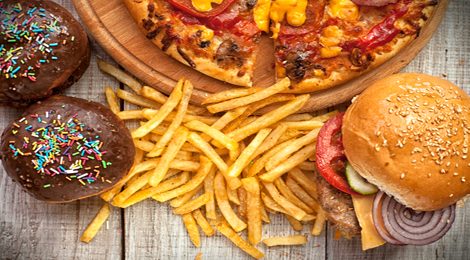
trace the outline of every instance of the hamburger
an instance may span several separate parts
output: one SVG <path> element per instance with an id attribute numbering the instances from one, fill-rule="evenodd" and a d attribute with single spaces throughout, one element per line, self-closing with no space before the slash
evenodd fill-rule
<path id="1" fill-rule="evenodd" d="M 345 113 L 339 114 L 326 123 L 320 131 L 317 144 L 317 166 L 320 174 L 317 179 L 319 202 L 329 214 L 329 222 L 335 229 L 340 230 L 347 236 L 357 237 L 362 235 L 363 249 L 371 248 L 387 242 L 398 245 L 424 245 L 437 241 L 449 230 L 454 220 L 456 203 L 465 199 L 470 192 L 470 161 L 468 157 L 470 110 L 470 98 L 464 91 L 448 81 L 432 76 L 413 73 L 391 75 L 376 82 L 355 99 Z"/>

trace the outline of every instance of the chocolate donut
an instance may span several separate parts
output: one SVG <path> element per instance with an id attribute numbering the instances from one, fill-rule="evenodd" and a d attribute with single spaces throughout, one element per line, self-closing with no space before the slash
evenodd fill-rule
<path id="1" fill-rule="evenodd" d="M 37 199 L 49 202 L 67 202 L 102 193 L 111 188 L 127 174 L 133 165 L 135 154 L 135 149 L 131 135 L 122 120 L 117 117 L 114 113 L 102 104 L 61 95 L 55 95 L 43 101 L 38 102 L 27 109 L 20 118 L 16 120 L 5 129 L 1 137 L 0 155 L 5 171 L 32 196 Z"/>
<path id="2" fill-rule="evenodd" d="M 8 0 L 0 3 L 0 106 L 27 106 L 37 100 L 43 99 L 71 86 L 83 75 L 90 63 L 91 50 L 87 35 L 80 23 L 65 9 L 52 1 L 29 0 Z"/>

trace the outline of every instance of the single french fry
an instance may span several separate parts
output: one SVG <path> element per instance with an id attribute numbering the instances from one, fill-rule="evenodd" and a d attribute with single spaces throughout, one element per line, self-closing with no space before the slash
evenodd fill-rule
<path id="1" fill-rule="evenodd" d="M 295 152 L 299 150 L 306 145 L 310 144 L 316 141 L 318 136 L 319 130 L 321 129 L 316 129 L 311 131 L 306 135 L 297 139 L 287 147 L 281 151 L 271 157 L 269 161 L 266 163 L 265 168 L 268 171 L 272 170 L 275 166 L 279 165 L 282 162 L 286 161 L 289 156 L 290 156 Z"/>
<path id="2" fill-rule="evenodd" d="M 237 129 L 227 134 L 227 136 L 238 142 L 255 133 L 262 129 L 267 127 L 292 114 L 298 111 L 306 103 L 310 96 L 307 94 L 297 96 L 294 100 L 290 101 L 286 104 L 276 109 L 265 114 L 257 119 L 253 122 L 247 125 Z"/>
<path id="3" fill-rule="evenodd" d="M 136 95 L 121 89 L 116 89 L 116 93 L 119 98 L 128 102 L 134 104 L 138 105 L 142 107 L 157 109 L 161 108 L 160 104 L 152 100 L 143 97 L 138 95 Z"/>
<path id="4" fill-rule="evenodd" d="M 195 147 L 203 152 L 219 169 L 221 171 L 225 173 L 228 167 L 225 163 L 210 145 L 200 137 L 201 136 L 194 132 L 191 132 L 188 137 L 188 142 L 189 142 Z"/>
<path id="5" fill-rule="evenodd" d="M 307 130 L 312 131 L 310 130 L 318 129 L 322 127 L 324 123 L 310 120 L 311 121 L 306 121 L 288 122 L 282 122 L 290 129 L 303 130 Z"/>
<path id="6" fill-rule="evenodd" d="M 172 110 L 177 106 L 180 101 L 182 97 L 182 92 L 183 82 L 184 81 L 180 80 L 175 87 L 168 100 L 149 121 L 131 133 L 133 138 L 139 138 L 147 134 L 152 130 L 157 127 Z"/>
<path id="7" fill-rule="evenodd" d="M 306 176 L 301 170 L 296 167 L 296 168 L 291 169 L 289 172 L 289 176 L 293 179 L 305 189 L 311 197 L 318 201 L 317 187 L 315 183 Z"/>
<path id="8" fill-rule="evenodd" d="M 249 160 L 251 156 L 260 145 L 263 141 L 268 135 L 271 131 L 271 129 L 267 128 L 259 131 L 256 136 L 250 144 L 243 151 L 238 158 L 227 170 L 227 175 L 230 177 L 238 177 L 241 173 L 244 168 L 249 164 Z"/>
<path id="9" fill-rule="evenodd" d="M 193 88 L 192 84 L 187 81 L 185 81 L 183 88 L 183 92 L 181 100 L 178 106 L 178 110 L 173 120 L 164 135 L 160 139 L 155 146 L 149 153 L 147 156 L 152 157 L 160 156 L 162 153 L 165 146 L 169 143 L 171 138 L 175 135 L 176 131 L 180 126 L 184 116 L 186 114 L 190 98 L 192 94 Z"/>
<path id="10" fill-rule="evenodd" d="M 233 88 L 228 90 L 217 92 L 211 95 L 204 99 L 202 103 L 203 105 L 205 104 L 221 102 L 232 99 L 249 95 L 264 90 L 261 88 L 257 87 L 253 87 L 251 88 Z"/>
<path id="11" fill-rule="evenodd" d="M 283 196 L 281 195 L 272 182 L 263 182 L 263 184 L 273 199 L 275 201 L 283 207 L 288 213 L 290 215 L 300 221 L 307 213 L 298 207 L 296 206 Z"/>
<path id="12" fill-rule="evenodd" d="M 189 236 L 194 245 L 198 247 L 200 246 L 200 237 L 196 222 L 192 214 L 190 213 L 185 214 L 181 215 L 184 222 Z"/>
<path id="13" fill-rule="evenodd" d="M 170 190 L 182 185 L 189 180 L 189 172 L 184 172 L 176 177 L 171 178 L 161 183 L 155 187 L 150 187 L 144 190 L 141 190 L 135 193 L 127 199 L 121 204 L 117 204 L 113 201 L 113 205 L 118 207 L 125 208 L 130 206 L 136 203 L 151 197 L 156 194 Z"/>
<path id="14" fill-rule="evenodd" d="M 202 252 L 198 252 L 197 257 L 196 255 L 195 260 L 202 260 L 201 256 L 202 254 Z"/>
<path id="15" fill-rule="evenodd" d="M 214 230 L 207 220 L 204 216 L 200 209 L 197 209 L 192 213 L 197 223 L 201 228 L 206 235 L 208 237 L 212 236 L 215 232 Z"/>
<path id="16" fill-rule="evenodd" d="M 230 202 L 234 203 L 234 204 L 239 206 L 240 204 L 240 200 L 238 196 L 238 192 L 236 191 L 239 189 L 231 189 L 227 184 L 227 195 Z"/>
<path id="17" fill-rule="evenodd" d="M 151 87 L 147 86 L 143 86 L 142 91 L 142 96 L 147 97 L 145 98 L 151 99 L 163 105 L 164 104 L 167 102 L 168 98 L 168 97 L 159 91 Z"/>
<path id="18" fill-rule="evenodd" d="M 266 193 L 262 192 L 261 193 L 261 197 L 266 208 L 267 209 L 269 209 L 273 211 L 272 213 L 279 212 L 286 214 L 290 214 L 280 205 L 276 202 L 269 196 Z"/>
<path id="19" fill-rule="evenodd" d="M 249 105 L 245 112 L 237 118 L 228 124 L 223 130 L 224 134 L 232 131 L 236 128 L 242 125 L 242 122 L 255 112 L 260 109 L 274 103 L 293 100 L 296 96 L 292 94 L 276 94 L 267 98 L 253 103 Z"/>
<path id="20" fill-rule="evenodd" d="M 230 100 L 215 104 L 209 105 L 206 107 L 210 112 L 214 114 L 223 111 L 229 110 L 238 107 L 250 104 L 255 102 L 269 97 L 284 90 L 290 86 L 290 80 L 286 77 L 278 82 L 272 86 L 250 95 Z"/>
<path id="21" fill-rule="evenodd" d="M 258 156 L 264 153 L 273 147 L 274 147 L 279 138 L 282 136 L 287 129 L 287 127 L 282 124 L 280 124 L 277 128 L 272 131 L 250 157 L 249 161 L 251 161 Z"/>
<path id="22" fill-rule="evenodd" d="M 108 104 L 109 107 L 112 112 L 116 114 L 119 112 L 120 112 L 120 107 L 117 101 L 116 95 L 114 91 L 111 87 L 105 87 L 105 93 Z"/>
<path id="23" fill-rule="evenodd" d="M 274 182 L 275 185 L 283 196 L 285 197 L 291 202 L 298 207 L 303 210 L 307 213 L 313 213 L 314 211 L 307 205 L 298 198 L 295 195 L 288 187 L 282 179 L 283 178 L 277 178 Z"/>
<path id="24" fill-rule="evenodd" d="M 282 237 L 275 237 L 271 238 L 263 239 L 263 243 L 270 247 L 272 246 L 285 245 L 297 245 L 306 244 L 307 240 L 307 238 L 303 235 L 294 235 L 296 236 Z"/>
<path id="25" fill-rule="evenodd" d="M 311 154 L 315 152 L 316 148 L 316 143 L 313 143 L 306 146 L 294 154 L 288 159 L 271 170 L 259 176 L 262 181 L 272 182 L 277 178 L 296 167 L 296 166 L 307 159 Z"/>
<path id="26" fill-rule="evenodd" d="M 207 157 L 201 155 L 200 159 L 200 163 L 201 167 L 200 167 L 198 172 L 197 173 L 189 182 L 182 186 L 174 190 L 169 191 L 164 193 L 158 194 L 154 196 L 157 201 L 163 202 L 174 198 L 178 196 L 188 192 L 192 190 L 202 183 L 210 171 L 213 164 Z"/>
<path id="27" fill-rule="evenodd" d="M 208 202 L 211 200 L 211 193 L 204 193 L 204 194 L 195 199 L 190 201 L 179 207 L 173 210 L 174 215 L 175 214 L 184 214 L 192 212 L 197 209 L 198 209 L 203 206 Z"/>
<path id="28" fill-rule="evenodd" d="M 246 191 L 247 199 L 246 198 L 247 212 L 248 238 L 249 242 L 254 245 L 258 244 L 261 239 L 262 235 L 262 218 L 261 207 L 260 186 L 258 182 L 255 177 L 251 177 L 242 179 L 243 186 Z"/>
<path id="29" fill-rule="evenodd" d="M 142 85 L 133 77 L 123 71 L 115 66 L 108 63 L 102 60 L 98 60 L 98 67 L 103 71 L 113 76 L 119 81 L 130 87 L 134 92 L 140 95 L 142 90 Z"/>
<path id="30" fill-rule="evenodd" d="M 211 197 L 211 201 L 210 201 L 205 205 L 206 211 L 206 217 L 213 220 L 217 218 L 216 207 L 215 201 L 214 182 L 215 175 L 216 171 L 216 167 L 211 167 L 211 169 L 204 180 L 204 191 L 206 192 L 210 192 L 212 196 Z"/>
<path id="31" fill-rule="evenodd" d="M 322 122 L 324 123 L 330 119 L 340 113 L 339 112 L 338 110 L 337 110 L 333 110 L 335 111 L 332 111 L 328 113 L 318 116 L 315 117 L 311 120 L 316 121 Z"/>
<path id="32" fill-rule="evenodd" d="M 224 178 L 219 171 L 216 175 L 214 179 L 214 185 L 216 200 L 220 210 L 224 216 L 237 233 L 238 232 L 246 228 L 248 226 L 241 220 L 240 220 L 231 207 L 227 196 Z"/>
<path id="33" fill-rule="evenodd" d="M 85 231 L 81 238 L 81 241 L 84 242 L 89 243 L 94 237 L 100 228 L 106 220 L 110 214 L 110 207 L 108 203 L 105 203 L 91 223 Z"/>
<path id="34" fill-rule="evenodd" d="M 311 162 L 305 161 L 298 165 L 298 167 L 300 170 L 315 171 L 316 171 L 316 164 L 315 162 Z"/>
<path id="35" fill-rule="evenodd" d="M 271 223 L 271 221 L 268 214 L 267 215 L 266 209 L 263 202 L 262 203 L 262 199 L 260 202 L 260 206 L 261 218 L 263 222 L 267 223 Z"/>
<path id="36" fill-rule="evenodd" d="M 242 186 L 237 189 L 238 196 L 240 200 L 240 204 L 238 208 L 238 215 L 241 217 L 245 217 L 247 213 L 247 192 L 243 186 Z"/>
<path id="37" fill-rule="evenodd" d="M 197 120 L 209 125 L 211 125 L 219 120 L 219 118 L 218 117 L 210 116 L 202 116 L 190 114 L 185 114 L 183 117 L 182 122 L 185 123 L 195 120 Z M 161 110 L 146 108 L 142 110 L 142 112 L 143 116 L 149 120 L 159 112 Z M 168 122 L 172 122 L 175 118 L 177 114 L 177 112 L 171 111 L 163 120 L 163 121 Z"/>
<path id="38" fill-rule="evenodd" d="M 145 118 L 142 113 L 142 110 L 140 109 L 137 109 L 133 110 L 129 110 L 119 111 L 115 114 L 122 120 L 126 120 L 141 119 L 145 119 Z"/>
<path id="39" fill-rule="evenodd" d="M 316 212 L 318 213 L 321 209 L 321 207 L 319 203 L 313 198 L 293 179 L 292 179 L 290 175 L 289 174 L 286 180 L 286 184 L 289 188 L 297 197 L 311 208 Z"/>
<path id="40" fill-rule="evenodd" d="M 221 223 L 216 226 L 216 229 L 229 239 L 236 245 L 244 251 L 252 256 L 257 259 L 264 257 L 264 254 L 244 240 L 233 230 L 228 226 L 222 223 Z"/>
<path id="41" fill-rule="evenodd" d="M 215 140 L 216 140 L 223 145 L 223 146 L 232 151 L 238 150 L 238 143 L 231 139 L 221 132 L 199 121 L 195 120 L 194 120 L 184 125 L 189 129 L 199 131 L 204 133 L 208 135 Z M 218 147 L 221 148 L 223 147 Z"/>
<path id="42" fill-rule="evenodd" d="M 285 142 L 277 145 L 267 152 L 260 158 L 254 162 L 254 163 L 251 167 L 248 174 L 248 177 L 251 177 L 259 173 L 264 167 L 266 162 L 273 156 L 277 153 L 281 151 L 293 143 L 296 140 L 289 140 Z"/>
<path id="43" fill-rule="evenodd" d="M 318 236 L 320 235 L 323 228 L 325 222 L 327 218 L 327 213 L 322 208 L 317 214 L 317 218 L 312 229 L 311 234 L 311 235 Z"/>
<path id="44" fill-rule="evenodd" d="M 303 227 L 300 221 L 291 216 L 287 214 L 284 214 L 284 215 L 292 227 L 295 231 L 301 231 Z"/>
<path id="45" fill-rule="evenodd" d="M 190 131 L 183 127 L 179 127 L 176 131 L 175 136 L 169 144 L 156 168 L 155 168 L 151 177 L 149 180 L 149 184 L 154 187 L 158 185 L 162 180 L 166 173 L 170 167 L 171 161 L 175 158 L 176 154 L 180 149 L 181 147 L 186 141 Z"/>
<path id="46" fill-rule="evenodd" d="M 171 201 L 170 204 L 171 206 L 176 208 L 179 207 L 189 201 L 193 197 L 202 189 L 203 185 L 203 183 L 200 183 L 195 189 L 191 190 L 186 193 L 180 195 Z M 211 199 L 212 200 L 213 200 L 212 196 Z"/>
<path id="47" fill-rule="evenodd" d="M 342 232 L 341 230 L 336 230 L 334 238 L 335 240 L 339 240 L 341 238 Z"/>
<path id="48" fill-rule="evenodd" d="M 287 117 L 281 120 L 281 122 L 292 122 L 303 121 L 312 120 L 313 118 L 313 116 L 307 113 L 303 113 L 305 114 L 294 114 Z"/>

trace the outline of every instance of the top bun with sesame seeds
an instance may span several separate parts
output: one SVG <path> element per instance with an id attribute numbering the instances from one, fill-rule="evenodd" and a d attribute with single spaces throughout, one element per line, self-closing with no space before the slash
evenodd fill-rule
<path id="1" fill-rule="evenodd" d="M 404 73 L 389 76 L 374 83 L 355 100 L 344 116 L 342 130 L 345 153 L 348 160 L 360 175 L 402 204 L 415 210 L 430 211 L 440 209 L 455 203 L 470 193 L 470 160 L 468 150 L 470 143 L 470 131 L 468 123 L 470 119 L 470 98 L 464 91 L 446 80 L 432 76 L 413 73 Z"/>

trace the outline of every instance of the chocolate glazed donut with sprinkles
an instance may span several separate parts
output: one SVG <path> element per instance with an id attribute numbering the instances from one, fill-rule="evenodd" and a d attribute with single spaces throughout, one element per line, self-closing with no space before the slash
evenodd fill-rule
<path id="1" fill-rule="evenodd" d="M 118 117 L 103 105 L 89 101 L 60 95 L 56 95 L 33 105 L 25 111 L 23 115 L 7 127 L 2 134 L 0 155 L 6 172 L 31 195 L 37 199 L 49 202 L 67 202 L 99 194 L 111 188 L 127 174 L 133 165 L 135 154 L 135 148 L 129 131 Z"/>
<path id="2" fill-rule="evenodd" d="M 15 106 L 19 107 L 29 105 L 35 101 L 46 98 L 57 92 L 69 87 L 79 80 L 89 66 L 91 53 L 90 44 L 86 33 L 80 23 L 65 9 L 52 1 L 32 0 L 0 0 L 0 106 Z"/>

